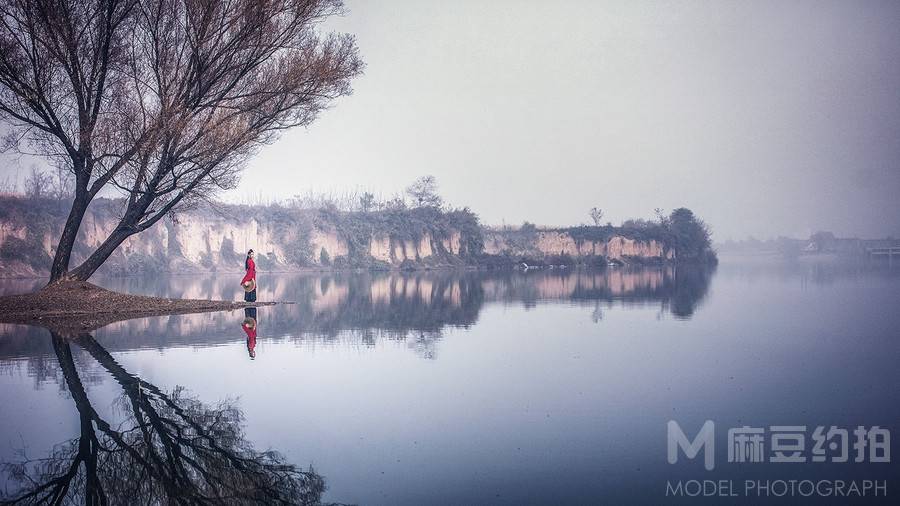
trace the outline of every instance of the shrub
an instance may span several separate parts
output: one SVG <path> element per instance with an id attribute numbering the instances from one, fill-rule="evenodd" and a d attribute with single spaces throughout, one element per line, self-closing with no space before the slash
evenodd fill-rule
<path id="1" fill-rule="evenodd" d="M 711 247 L 711 242 L 709 228 L 702 220 L 698 218 L 688 208 L 679 208 L 672 211 L 668 221 L 668 230 L 674 245 L 677 260 L 681 262 L 694 262 L 713 263 L 717 261 L 716 256 Z"/>
<path id="2" fill-rule="evenodd" d="M 0 257 L 5 261 L 11 261 L 18 260 L 30 266 L 36 270 L 46 270 L 52 260 L 43 249 L 43 248 L 35 234 L 29 233 L 24 240 L 13 236 L 7 238 L 0 249 Z"/>

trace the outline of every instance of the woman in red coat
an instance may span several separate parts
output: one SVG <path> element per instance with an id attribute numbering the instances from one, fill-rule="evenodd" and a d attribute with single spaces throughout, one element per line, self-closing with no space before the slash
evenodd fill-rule
<path id="1" fill-rule="evenodd" d="M 244 300 L 248 302 L 256 302 L 256 276 L 255 263 L 253 259 L 255 255 L 254 251 L 250 249 L 247 254 L 245 262 L 245 268 L 247 272 L 241 281 L 241 285 L 245 288 Z M 252 288 L 252 290 L 248 290 L 248 288 Z"/>

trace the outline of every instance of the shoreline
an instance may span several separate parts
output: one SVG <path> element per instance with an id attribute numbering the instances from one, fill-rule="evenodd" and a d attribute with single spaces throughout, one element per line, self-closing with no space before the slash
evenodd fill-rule
<path id="1" fill-rule="evenodd" d="M 145 317 L 212 312 L 276 305 L 276 301 L 263 301 L 253 302 L 197 299 L 177 299 L 126 294 L 105 289 L 87 282 L 68 281 L 30 293 L 4 296 L 0 297 L 0 323 L 40 326 L 63 335 L 74 335 L 92 331 L 115 322 Z"/>
<path id="2" fill-rule="evenodd" d="M 257 270 L 258 274 L 334 274 L 357 273 L 394 273 L 409 274 L 429 272 L 461 272 L 508 271 L 521 270 L 521 264 L 526 263 L 531 269 L 550 269 L 554 268 L 575 269 L 606 269 L 610 262 L 604 261 L 599 264 L 580 261 L 565 263 L 546 262 L 545 260 L 528 257 L 513 260 L 509 257 L 498 257 L 501 261 L 493 263 L 487 262 L 456 265 L 450 264 L 419 266 L 404 268 L 396 266 L 389 268 L 365 267 L 304 267 L 296 268 Z M 178 277 L 189 276 L 232 275 L 242 276 L 245 272 L 242 268 L 232 270 L 164 271 L 149 273 L 141 272 L 127 275 L 97 273 L 96 277 L 108 279 L 124 279 L 145 277 L 149 275 Z M 619 267 L 670 267 L 680 265 L 702 264 L 704 262 L 678 262 L 673 260 L 657 261 L 637 261 L 631 258 L 630 261 L 612 261 Z M 48 271 L 32 274 L 13 276 L 0 275 L 0 280 L 46 280 L 49 275 Z"/>
<path id="3" fill-rule="evenodd" d="M 377 269 L 360 267 L 356 268 L 330 268 L 326 267 L 320 268 L 315 267 L 291 269 L 257 270 L 257 274 L 324 274 L 368 272 L 375 273 L 427 272 L 432 271 L 467 271 L 490 270 L 489 268 L 471 265 L 461 266 L 433 266 L 425 268 L 409 269 L 392 268 L 388 269 Z M 227 275 L 236 275 L 240 278 L 246 271 L 242 269 L 228 270 L 188 271 L 165 271 L 153 273 L 153 275 L 185 277 L 190 276 Z M 0 280 L 46 280 L 49 276 L 49 272 L 40 272 L 35 274 L 11 276 L 0 275 Z M 98 272 L 95 277 L 114 279 L 145 278 L 148 273 L 139 273 L 122 275 L 114 274 L 105 274 Z"/>

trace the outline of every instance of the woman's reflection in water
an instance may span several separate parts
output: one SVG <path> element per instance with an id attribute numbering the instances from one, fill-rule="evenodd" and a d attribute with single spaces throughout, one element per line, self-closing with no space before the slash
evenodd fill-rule
<path id="1" fill-rule="evenodd" d="M 242 328 L 247 335 L 247 347 L 250 358 L 254 360 L 256 355 L 255 351 L 257 332 L 257 308 L 253 307 L 249 307 L 244 309 L 244 315 L 245 317 L 242 323 Z"/>

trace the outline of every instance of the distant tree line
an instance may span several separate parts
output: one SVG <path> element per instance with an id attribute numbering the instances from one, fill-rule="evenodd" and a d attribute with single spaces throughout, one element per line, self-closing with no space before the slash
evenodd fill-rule
<path id="1" fill-rule="evenodd" d="M 368 190 L 335 192 L 315 192 L 311 190 L 303 194 L 298 194 L 282 202 L 268 201 L 264 204 L 275 204 L 304 209 L 331 209 L 348 212 L 361 212 L 365 213 L 377 211 L 423 208 L 433 208 L 440 209 L 444 207 L 445 201 L 439 192 L 437 180 L 433 175 L 426 175 L 418 178 L 401 192 L 385 199 Z"/>
<path id="2" fill-rule="evenodd" d="M 569 228 L 570 232 L 577 240 L 607 240 L 615 234 L 635 239 L 659 241 L 674 251 L 677 261 L 684 262 L 714 263 L 718 260 L 712 246 L 710 227 L 689 209 L 684 207 L 675 209 L 667 216 L 661 208 L 654 209 L 656 220 L 634 219 L 625 220 L 620 227 L 616 227 L 609 223 L 602 225 L 600 223 L 604 213 L 599 207 L 593 207 L 588 214 L 595 225 Z"/>
<path id="3" fill-rule="evenodd" d="M 372 240 L 387 238 L 392 259 L 397 247 L 403 251 L 404 269 L 466 264 L 501 267 L 519 259 L 490 258 L 484 254 L 485 234 L 478 216 L 468 208 L 453 208 L 447 205 L 439 192 L 434 176 L 423 176 L 411 184 L 404 193 L 388 199 L 380 199 L 370 192 L 349 192 L 337 195 L 309 195 L 265 206 L 232 205 L 218 204 L 203 212 L 218 214 L 242 220 L 253 219 L 273 227 L 276 235 L 282 238 L 283 258 L 259 251 L 258 262 L 263 269 L 279 266 L 390 269 L 397 264 L 374 259 L 370 251 Z M 716 257 L 711 245 L 709 228 L 687 208 L 679 208 L 666 215 L 658 208 L 656 220 L 628 219 L 619 226 L 599 225 L 605 213 L 596 206 L 589 213 L 594 224 L 555 229 L 570 235 L 577 241 L 606 241 L 615 236 L 644 241 L 656 240 L 680 262 L 715 263 Z M 26 238 L 10 237 L 0 249 L 0 257 L 9 261 L 23 261 L 39 272 L 49 260 L 43 246 L 47 234 L 57 229 L 65 218 L 64 200 L 57 200 L 62 196 L 41 190 L 38 194 L 46 197 L 13 198 L 0 207 L 0 220 L 28 224 Z M 537 249 L 536 241 L 541 228 L 526 221 L 506 242 L 511 248 L 555 265 L 582 263 L 606 267 L 607 261 L 602 257 L 582 262 L 562 254 L 555 256 Z M 158 272 L 167 270 L 166 261 L 150 255 L 133 254 L 129 256 L 118 255 L 106 272 L 110 274 L 129 272 Z M 314 229 L 334 231 L 347 245 L 347 255 L 338 255 L 314 246 L 311 240 Z M 118 201 L 98 198 L 95 211 L 106 215 L 115 213 Z M 223 241 L 218 262 L 230 261 L 236 258 L 232 241 Z M 202 266 L 211 269 L 216 267 L 213 251 L 196 261 Z M 418 257 L 421 239 L 429 237 L 431 254 L 423 258 Z M 91 254 L 91 250 L 79 242 L 74 245 L 76 258 Z M 176 241 L 176 249 L 168 256 L 180 258 Z M 446 251 L 452 237 L 454 251 Z M 651 262 L 663 259 L 644 259 Z M 411 243 L 415 249 L 408 252 Z"/>

